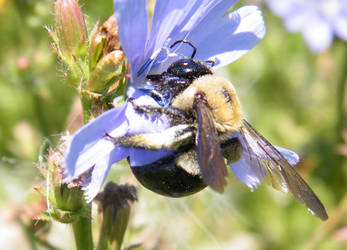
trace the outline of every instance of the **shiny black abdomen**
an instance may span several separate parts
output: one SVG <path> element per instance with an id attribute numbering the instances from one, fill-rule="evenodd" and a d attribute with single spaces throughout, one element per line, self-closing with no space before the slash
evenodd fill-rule
<path id="1" fill-rule="evenodd" d="M 174 197 L 178 197 L 187 196 L 199 192 L 207 186 L 203 182 L 201 175 L 194 175 L 190 174 L 180 167 L 175 163 L 174 156 L 169 156 L 150 164 L 143 166 L 132 166 L 131 169 L 133 173 L 139 182 L 144 186 L 150 190 L 157 193 L 165 196 Z"/>

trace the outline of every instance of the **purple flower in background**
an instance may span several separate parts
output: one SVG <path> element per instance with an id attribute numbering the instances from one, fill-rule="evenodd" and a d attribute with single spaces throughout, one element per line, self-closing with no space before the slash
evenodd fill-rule
<path id="1" fill-rule="evenodd" d="M 268 0 L 267 3 L 270 9 L 277 15 L 283 18 L 286 28 L 291 32 L 301 32 L 310 49 L 315 53 L 320 53 L 329 47 L 333 40 L 334 34 L 335 34 L 340 38 L 347 41 L 347 0 Z"/>
<path id="2" fill-rule="evenodd" d="M 147 0 L 114 0 L 116 16 L 119 28 L 119 37 L 124 51 L 130 63 L 130 85 L 128 89 L 128 96 L 135 98 L 134 102 L 139 105 L 158 105 L 152 98 L 144 94 L 138 89 L 144 86 L 146 75 L 164 71 L 172 62 L 184 57 L 190 57 L 192 49 L 188 46 L 178 46 L 170 50 L 169 46 L 177 40 L 186 39 L 196 46 L 197 52 L 195 59 L 202 60 L 215 60 L 214 68 L 222 67 L 234 61 L 254 47 L 265 36 L 265 26 L 261 12 L 256 6 L 244 6 L 232 12 L 225 14 L 237 0 L 157 0 L 154 11 L 151 31 L 148 31 L 148 19 Z M 166 149 L 151 151 L 142 149 L 118 147 L 108 138 L 104 136 L 105 131 L 113 137 L 118 137 L 130 134 L 136 134 L 162 131 L 170 126 L 165 116 L 150 118 L 137 113 L 129 102 L 122 105 L 114 108 L 101 115 L 75 133 L 70 142 L 65 154 L 65 181 L 69 182 L 89 170 L 89 180 L 84 187 L 86 200 L 90 201 L 94 198 L 101 188 L 112 164 L 129 156 L 131 166 L 141 166 L 155 161 L 171 153 Z"/>

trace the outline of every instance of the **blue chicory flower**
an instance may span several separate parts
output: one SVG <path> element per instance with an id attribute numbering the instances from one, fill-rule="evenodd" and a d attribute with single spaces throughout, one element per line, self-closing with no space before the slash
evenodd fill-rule
<path id="1" fill-rule="evenodd" d="M 139 105 L 159 105 L 149 96 L 145 95 L 138 89 L 144 86 L 146 75 L 164 71 L 174 61 L 182 57 L 190 57 L 191 53 L 189 46 L 179 46 L 171 50 L 168 46 L 177 40 L 184 39 L 188 40 L 197 47 L 196 59 L 204 61 L 213 59 L 215 63 L 214 68 L 222 67 L 234 61 L 254 47 L 265 36 L 265 26 L 261 12 L 256 6 L 245 6 L 229 13 L 225 14 L 237 0 L 156 0 L 150 35 L 148 31 L 148 22 L 147 0 L 114 0 L 116 16 L 119 28 L 119 37 L 124 51 L 130 64 L 130 85 L 128 89 L 128 96 L 135 98 L 134 102 Z M 90 202 L 100 190 L 106 178 L 112 164 L 129 156 L 130 166 L 141 166 L 155 161 L 171 153 L 167 150 L 151 151 L 141 149 L 117 147 L 109 139 L 104 136 L 105 131 L 113 137 L 118 137 L 130 134 L 154 132 L 159 132 L 171 126 L 165 117 L 148 117 L 138 114 L 131 103 L 127 102 L 122 105 L 109 110 L 78 130 L 71 139 L 64 156 L 65 182 L 69 182 L 89 170 L 89 180 L 84 186 L 86 200 Z"/>
<path id="2" fill-rule="evenodd" d="M 313 53 L 319 53 L 327 49 L 331 44 L 335 34 L 340 38 L 347 41 L 347 0 L 280 0 L 267 0 L 267 4 L 274 13 L 284 19 L 286 29 L 291 32 L 301 32 L 305 41 Z"/>

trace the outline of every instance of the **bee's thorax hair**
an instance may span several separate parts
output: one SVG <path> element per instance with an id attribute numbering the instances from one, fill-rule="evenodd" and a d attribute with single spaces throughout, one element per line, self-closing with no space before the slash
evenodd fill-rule
<path id="1" fill-rule="evenodd" d="M 186 89 L 172 100 L 171 106 L 183 110 L 187 111 L 191 109 L 193 105 L 195 95 L 198 93 L 204 94 L 205 98 L 213 113 L 215 120 L 217 130 L 221 133 L 228 133 L 238 131 L 241 125 L 243 118 L 242 109 L 235 90 L 232 84 L 223 78 L 221 77 L 210 75 L 205 75 L 193 81 L 193 83 Z"/>

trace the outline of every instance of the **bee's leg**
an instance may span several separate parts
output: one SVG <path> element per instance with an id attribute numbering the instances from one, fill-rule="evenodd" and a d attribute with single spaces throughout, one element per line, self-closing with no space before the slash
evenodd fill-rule
<path id="1" fill-rule="evenodd" d="M 117 138 L 111 138 L 113 141 L 113 143 L 119 146 L 128 147 L 142 148 L 150 150 L 159 150 L 163 148 L 166 148 L 171 150 L 175 150 L 180 147 L 186 144 L 190 143 L 195 133 L 195 128 L 187 124 L 182 124 L 184 125 L 179 125 L 171 127 L 161 132 L 153 133 L 147 133 L 134 135 L 130 135 Z"/>
<path id="2" fill-rule="evenodd" d="M 138 105 L 134 102 L 132 98 L 128 98 L 129 101 L 137 112 L 142 114 L 146 114 L 150 116 L 161 115 L 163 114 L 168 116 L 168 118 L 177 123 L 182 123 L 179 121 L 184 121 L 185 123 L 194 121 L 193 120 L 193 116 L 180 109 L 169 107 L 161 107 L 146 105 Z"/>

